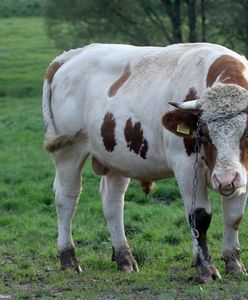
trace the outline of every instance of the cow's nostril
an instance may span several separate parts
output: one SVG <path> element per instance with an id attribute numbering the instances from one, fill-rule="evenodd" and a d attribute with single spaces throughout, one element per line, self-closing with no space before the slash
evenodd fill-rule
<path id="1" fill-rule="evenodd" d="M 218 189 L 220 194 L 224 196 L 229 196 L 233 194 L 235 190 L 235 186 L 233 182 L 230 184 L 223 185 L 221 184 L 219 185 L 219 189 Z"/>

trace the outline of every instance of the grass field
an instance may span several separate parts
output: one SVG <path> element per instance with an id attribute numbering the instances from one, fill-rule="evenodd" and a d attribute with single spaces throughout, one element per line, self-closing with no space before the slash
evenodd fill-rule
<path id="1" fill-rule="evenodd" d="M 186 224 L 183 206 L 174 180 L 157 182 L 157 188 L 147 198 L 142 193 L 137 183 L 133 180 L 126 196 L 125 213 L 125 224 L 127 236 L 140 267 L 140 273 L 126 274 L 118 272 L 115 265 L 111 261 L 111 245 L 102 211 L 98 188 L 99 179 L 92 174 L 90 160 L 84 171 L 84 189 L 73 224 L 73 233 L 78 255 L 83 271 L 80 275 L 69 270 L 64 272 L 60 271 L 56 248 L 57 229 L 55 208 L 52 191 L 52 185 L 54 172 L 51 160 L 42 148 L 43 132 L 40 95 L 42 78 L 48 63 L 59 51 L 53 48 L 53 44 L 45 35 L 41 19 L 35 17 L 29 19 L 0 19 L 0 89 L 1 93 L 0 104 L 0 276 L 0 295 L 11 295 L 17 299 L 166 299 L 248 299 L 248 279 L 244 276 L 224 276 L 224 263 L 220 260 L 223 225 L 219 196 L 211 193 L 213 201 L 213 219 L 209 234 L 209 242 L 215 262 L 223 277 L 221 281 L 212 284 L 198 285 L 193 280 L 194 270 L 190 268 L 192 248 L 190 232 Z M 248 265 L 248 216 L 246 212 L 240 231 L 243 261 Z"/>
<path id="2" fill-rule="evenodd" d="M 23 98 L 40 95 L 43 76 L 48 62 L 57 54 L 62 51 L 56 50 L 55 51 L 54 44 L 44 33 L 44 29 L 43 20 L 39 18 L 7 18 L 5 19 L 0 19 L 0 70 L 0 96 L 22 97 Z"/>

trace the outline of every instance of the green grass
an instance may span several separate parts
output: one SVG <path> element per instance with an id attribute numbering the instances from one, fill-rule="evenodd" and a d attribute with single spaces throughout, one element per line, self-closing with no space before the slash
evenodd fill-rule
<path id="1" fill-rule="evenodd" d="M 55 50 L 53 41 L 50 40 L 44 33 L 44 26 L 42 18 L 0 18 L 0 96 L 24 97 L 28 97 L 41 94 L 42 81 L 48 62 L 61 51 Z"/>
<path id="2" fill-rule="evenodd" d="M 5 55 L 8 78 L 1 74 L 5 84 L 0 88 L 10 96 L 14 88 L 24 91 L 26 77 L 34 78 L 34 90 L 38 95 L 34 97 L 0 97 L 0 256 L 0 295 L 12 295 L 17 299 L 140 299 L 226 299 L 248 299 L 248 285 L 247 278 L 243 276 L 225 276 L 223 263 L 220 258 L 223 224 L 219 197 L 212 193 L 214 215 L 209 233 L 209 242 L 215 262 L 224 278 L 220 281 L 212 284 L 198 285 L 193 281 L 194 271 L 190 266 L 192 249 L 190 232 L 186 224 L 184 210 L 175 180 L 159 181 L 155 190 L 147 197 L 143 194 L 137 182 L 132 181 L 126 196 L 125 211 L 125 225 L 127 236 L 140 267 L 140 273 L 126 274 L 117 271 L 115 264 L 111 262 L 111 244 L 103 214 L 98 189 L 99 179 L 92 174 L 90 159 L 83 173 L 84 187 L 73 223 L 73 234 L 77 249 L 77 255 L 84 273 L 77 274 L 69 270 L 65 272 L 60 271 L 56 247 L 57 228 L 55 207 L 53 199 L 52 187 L 54 172 L 50 156 L 42 149 L 43 125 L 41 113 L 40 86 L 45 68 L 57 50 L 52 48 L 39 53 L 38 48 L 43 49 L 47 47 L 41 19 L 18 19 L 0 20 L 0 24 L 9 22 L 9 31 L 15 31 L 11 27 L 18 28 L 21 23 L 27 32 L 15 32 L 13 36 L 13 46 L 8 40 L 8 34 L 0 32 L 5 49 L 11 48 Z M 248 217 L 246 212 L 240 231 L 243 261 L 248 265 L 248 235 L 247 231 Z M 34 49 L 35 57 L 26 55 L 24 59 L 12 61 L 12 52 L 15 39 L 21 49 Z M 12 78 L 21 72 L 22 66 L 34 66 L 39 60 L 39 69 L 35 76 L 28 71 L 25 78 L 12 85 Z M 22 35 L 29 35 L 29 39 L 22 39 Z M 32 24 L 32 28 L 28 24 Z"/>

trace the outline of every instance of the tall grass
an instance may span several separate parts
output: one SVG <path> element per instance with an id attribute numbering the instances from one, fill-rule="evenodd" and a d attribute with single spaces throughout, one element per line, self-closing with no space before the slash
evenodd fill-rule
<path id="1" fill-rule="evenodd" d="M 77 249 L 76 251 L 83 270 L 83 274 L 77 274 L 70 270 L 62 272 L 58 262 L 56 246 L 57 231 L 56 226 L 56 214 L 52 191 L 54 171 L 50 157 L 44 151 L 42 146 L 43 134 L 40 94 L 43 75 L 49 61 L 58 52 L 44 34 L 41 18 L 19 19 L 0 20 L 1 32 L 0 54 L 5 60 L 0 59 L 1 68 L 0 87 L 2 95 L 9 96 L 0 98 L 0 282 L 0 295 L 12 295 L 17 299 L 204 299 L 248 299 L 248 285 L 246 276 L 224 276 L 221 282 L 199 286 L 192 280 L 194 272 L 190 267 L 191 261 L 191 236 L 185 220 L 184 209 L 175 180 L 159 181 L 154 192 L 146 198 L 136 181 L 132 181 L 126 196 L 125 213 L 125 224 L 127 236 L 141 270 L 139 274 L 125 274 L 117 271 L 115 264 L 111 262 L 111 244 L 103 214 L 98 189 L 99 179 L 92 174 L 90 159 L 83 173 L 84 187 L 73 223 L 73 234 Z M 212 225 L 209 231 L 209 241 L 216 264 L 223 276 L 224 267 L 220 257 L 223 226 L 219 197 L 211 193 L 213 201 L 213 216 Z M 248 219 L 247 212 L 241 227 L 241 243 L 243 250 L 243 259 L 248 265 L 248 238 L 247 229 Z"/>

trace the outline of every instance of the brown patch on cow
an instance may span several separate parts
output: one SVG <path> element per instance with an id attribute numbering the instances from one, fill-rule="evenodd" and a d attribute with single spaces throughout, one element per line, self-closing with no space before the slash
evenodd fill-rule
<path id="1" fill-rule="evenodd" d="M 201 128 L 200 136 L 201 134 L 201 143 L 203 146 L 205 154 L 205 160 L 206 164 L 210 170 L 211 171 L 213 170 L 216 162 L 217 153 L 217 149 L 216 148 L 213 144 L 209 135 L 208 129 L 206 125 Z"/>
<path id="2" fill-rule="evenodd" d="M 241 163 L 245 166 L 246 170 L 248 170 L 248 137 L 244 138 L 243 137 L 240 141 L 240 159 Z"/>
<path id="3" fill-rule="evenodd" d="M 141 127 L 141 122 L 136 122 L 133 126 L 131 119 L 132 118 L 129 118 L 126 123 L 126 125 L 124 131 L 125 138 L 127 143 L 127 148 L 128 146 L 129 150 L 135 152 L 138 156 L 139 154 L 141 158 L 146 159 L 146 155 L 148 150 L 148 144 L 147 140 L 143 137 L 143 130 Z"/>
<path id="4" fill-rule="evenodd" d="M 48 68 L 45 76 L 45 79 L 47 79 L 48 83 L 51 84 L 53 80 L 53 78 L 58 69 L 62 66 L 62 63 L 56 62 L 56 61 L 52 63 L 51 63 Z"/>
<path id="5" fill-rule="evenodd" d="M 199 99 L 199 95 L 198 97 L 197 92 L 195 88 L 193 87 L 191 87 L 188 92 L 185 98 L 184 102 L 190 101 L 194 100 Z"/>
<path id="6" fill-rule="evenodd" d="M 240 159 L 241 163 L 245 166 L 246 170 L 248 170 L 248 115 L 247 118 L 247 123 L 244 135 L 243 136 L 240 141 Z"/>
<path id="7" fill-rule="evenodd" d="M 215 146 L 211 143 L 206 143 L 208 144 L 203 144 L 203 146 L 205 154 L 205 160 L 206 164 L 210 170 L 211 171 L 213 171 L 215 164 L 217 155 L 217 151 Z"/>
<path id="8" fill-rule="evenodd" d="M 124 70 L 121 76 L 113 83 L 109 89 L 108 93 L 109 97 L 111 97 L 115 96 L 118 91 L 122 85 L 126 82 L 131 74 L 130 66 L 128 63 Z"/>
<path id="9" fill-rule="evenodd" d="M 97 158 L 93 156 L 92 159 L 92 168 L 95 174 L 99 176 L 101 176 L 105 175 L 109 172 L 109 168 L 107 167 L 98 160 L 97 159 Z"/>
<path id="10" fill-rule="evenodd" d="M 231 56 L 227 55 L 222 55 L 214 61 L 214 63 L 210 66 L 207 77 L 207 87 L 211 87 L 217 79 L 220 83 L 236 84 L 248 90 L 248 83 L 243 74 L 243 72 L 245 68 L 244 64 L 237 59 Z"/>
<path id="11" fill-rule="evenodd" d="M 112 113 L 107 113 L 104 118 L 103 123 L 101 127 L 101 134 L 105 148 L 108 152 L 113 152 L 116 145 L 115 132 L 116 123 Z"/>
<path id="12" fill-rule="evenodd" d="M 152 188 L 153 190 L 155 186 L 155 183 L 151 181 L 140 181 L 140 184 L 143 192 L 147 195 L 151 192 Z"/>
<path id="13" fill-rule="evenodd" d="M 183 139 L 186 152 L 189 157 L 192 153 L 196 153 L 195 148 L 196 150 L 196 143 L 195 138 L 185 138 Z"/>
<path id="14" fill-rule="evenodd" d="M 192 138 L 184 137 L 184 144 L 187 155 L 189 156 L 193 153 L 195 153 L 195 151 L 196 143 L 195 138 Z M 187 94 L 185 97 L 184 102 L 195 100 L 200 98 L 199 97 L 195 88 L 194 87 L 190 87 Z"/>

